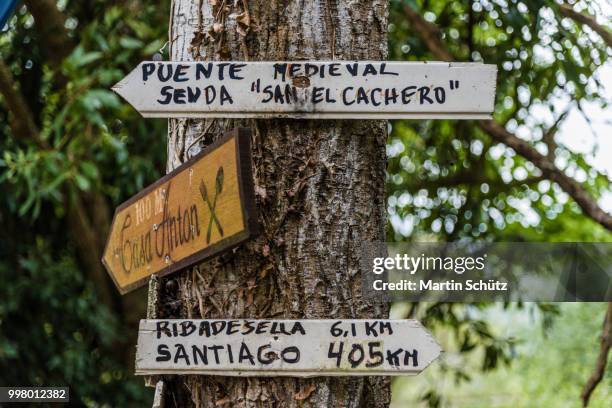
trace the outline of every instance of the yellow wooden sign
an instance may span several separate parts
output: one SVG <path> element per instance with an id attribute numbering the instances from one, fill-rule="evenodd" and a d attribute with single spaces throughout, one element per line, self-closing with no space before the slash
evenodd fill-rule
<path id="1" fill-rule="evenodd" d="M 254 198 L 251 167 L 250 132 L 246 128 L 235 129 L 194 158 L 181 166 L 118 207 L 115 213 L 102 261 L 122 294 L 143 285 L 151 274 L 164 275 L 187 267 L 237 245 L 250 237 L 255 231 Z"/>

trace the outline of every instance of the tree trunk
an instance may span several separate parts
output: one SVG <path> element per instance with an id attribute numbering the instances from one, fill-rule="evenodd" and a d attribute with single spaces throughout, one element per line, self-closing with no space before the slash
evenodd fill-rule
<path id="1" fill-rule="evenodd" d="M 386 121 L 279 120 L 184 120 L 169 121 L 168 171 L 172 170 L 232 127 L 240 125 L 251 127 L 256 196 L 262 233 L 256 239 L 226 254 L 165 279 L 160 294 L 160 318 L 387 318 L 389 308 L 362 297 L 359 263 L 361 241 L 382 241 L 385 237 L 385 164 Z M 169 30 L 171 59 L 177 61 L 206 60 L 384 60 L 387 54 L 387 0 L 328 0 L 324 1 L 272 0 L 174 0 Z M 389 402 L 389 380 L 383 377 L 259 378 L 241 378 L 210 376 L 167 377 L 166 405 L 208 407 L 387 407 Z"/>

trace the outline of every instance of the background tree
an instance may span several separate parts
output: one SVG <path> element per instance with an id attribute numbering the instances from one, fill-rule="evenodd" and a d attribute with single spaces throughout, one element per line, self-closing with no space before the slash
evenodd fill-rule
<path id="1" fill-rule="evenodd" d="M 495 241 L 611 241 L 612 216 L 601 208 L 599 200 L 610 188 L 609 176 L 591 166 L 585 156 L 569 149 L 558 138 L 558 131 L 570 112 L 582 114 L 591 127 L 594 121 L 584 112 L 584 103 L 593 102 L 605 109 L 609 105 L 610 91 L 599 78 L 600 68 L 609 63 L 611 53 L 610 29 L 598 23 L 594 16 L 602 14 L 602 1 L 579 1 L 576 6 L 546 0 L 516 1 L 469 0 L 458 2 L 418 1 L 392 1 L 390 33 L 391 59 L 406 60 L 484 61 L 499 66 L 496 110 L 493 121 L 445 121 L 395 122 L 390 137 L 388 172 L 388 210 L 392 226 L 388 231 L 388 240 L 411 240 L 466 241 L 480 239 Z M 483 369 L 490 370 L 513 355 L 514 339 L 493 335 L 489 325 L 477 318 L 479 310 L 490 305 L 437 304 L 412 305 L 405 309 L 408 316 L 419 318 L 431 326 L 447 326 L 451 320 L 457 343 L 450 350 L 465 355 L 482 353 Z M 610 332 L 609 313 L 604 316 L 601 349 L 593 378 L 602 379 L 600 367 L 608 360 Z M 448 368 L 459 382 L 468 379 L 470 374 L 459 365 Z M 432 389 L 423 394 L 432 406 L 442 403 L 441 396 Z M 586 404 L 592 391 L 585 378 L 582 400 Z M 547 315 L 558 309 L 551 305 L 538 305 Z"/>
<path id="2" fill-rule="evenodd" d="M 0 297 L 0 383 L 8 385 L 69 385 L 74 405 L 93 402 L 121 406 L 144 403 L 149 397 L 132 375 L 136 321 L 144 314 L 144 292 L 121 298 L 99 263 L 113 206 L 127 198 L 158 177 L 164 165 L 164 121 L 141 121 L 138 114 L 122 104 L 109 88 L 140 60 L 149 58 L 163 46 L 165 31 L 159 22 L 167 20 L 168 8 L 129 1 L 119 7 L 102 2 L 57 2 L 50 0 L 25 1 L 0 36 L 0 117 L 0 180 L 2 192 L 0 196 Z"/>

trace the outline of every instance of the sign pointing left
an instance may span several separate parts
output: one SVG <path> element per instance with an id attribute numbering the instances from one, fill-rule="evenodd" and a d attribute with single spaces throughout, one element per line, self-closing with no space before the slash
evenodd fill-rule
<path id="1" fill-rule="evenodd" d="M 255 231 L 254 200 L 251 170 L 250 143 L 250 132 L 246 129 L 235 129 L 215 144 L 118 207 L 116 211 L 102 261 L 122 294 L 143 285 L 148 277 L 153 274 L 163 275 L 185 268 L 239 244 L 249 238 Z"/>
<path id="2" fill-rule="evenodd" d="M 403 118 L 440 119 L 488 119 L 494 110 L 496 65 L 476 63 L 369 61 L 275 61 L 158 62 L 144 61 L 115 86 L 114 90 L 131 104 L 145 117 L 188 117 L 271 118 L 275 117 L 321 119 L 399 119 Z"/>

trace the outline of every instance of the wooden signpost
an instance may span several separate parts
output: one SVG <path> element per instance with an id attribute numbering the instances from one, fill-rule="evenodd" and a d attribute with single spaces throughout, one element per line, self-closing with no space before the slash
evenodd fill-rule
<path id="1" fill-rule="evenodd" d="M 243 118 L 374 119 L 422 118 L 429 119 L 488 119 L 494 110 L 496 66 L 477 63 L 332 61 L 298 62 L 143 62 L 113 88 L 146 117 Z M 320 376 L 417 375 L 439 356 L 441 348 L 417 320 L 259 320 L 237 319 L 233 320 L 142 320 L 140 324 L 135 374 L 153 376 L 163 374 L 195 374 L 233 376 L 284 376 L 305 377 Z M 122 293 L 139 286 L 152 274 L 164 274 L 187 267 L 247 239 L 254 230 L 253 203 L 249 138 L 244 131 L 236 131 L 119 207 L 116 213 L 103 261 Z M 163 395 L 163 382 L 158 382 L 159 395 Z"/>
<path id="2" fill-rule="evenodd" d="M 249 238 L 255 231 L 254 198 L 251 169 L 250 131 L 246 129 L 235 129 L 203 152 L 153 184 L 117 208 L 102 260 L 119 290 L 123 294 L 144 284 L 150 275 L 157 274 L 161 276 L 186 267 L 234 246 Z"/>
<path id="3" fill-rule="evenodd" d="M 195 117 L 264 118 L 279 117 L 321 119 L 395 119 L 405 118 L 468 119 L 489 119 L 493 111 L 497 66 L 479 63 L 338 61 L 262 62 L 154 62 L 143 62 L 112 88 L 146 117 Z"/>
<path id="4" fill-rule="evenodd" d="M 293 376 L 297 377 L 328 376 L 414 375 L 419 373 L 438 357 L 441 351 L 440 346 L 417 320 L 253 320 L 247 319 L 225 320 L 174 320 L 141 320 L 140 324 L 136 360 L 136 375 L 176 374 L 199 374 L 231 376 Z"/>

